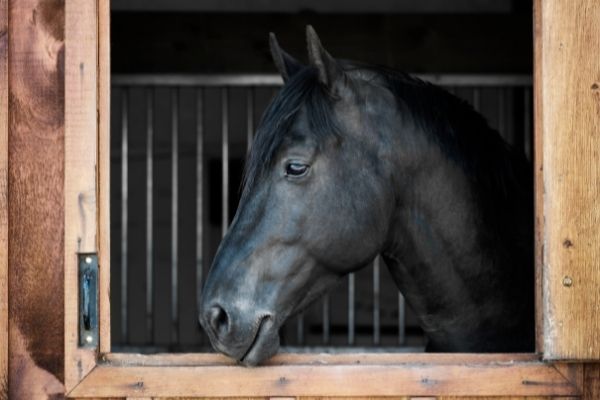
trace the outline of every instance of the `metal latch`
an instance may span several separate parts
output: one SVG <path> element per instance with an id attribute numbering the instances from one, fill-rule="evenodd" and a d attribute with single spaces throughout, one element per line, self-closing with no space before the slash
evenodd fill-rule
<path id="1" fill-rule="evenodd" d="M 98 258 L 96 253 L 78 253 L 79 277 L 79 347 L 95 348 L 98 344 Z"/>

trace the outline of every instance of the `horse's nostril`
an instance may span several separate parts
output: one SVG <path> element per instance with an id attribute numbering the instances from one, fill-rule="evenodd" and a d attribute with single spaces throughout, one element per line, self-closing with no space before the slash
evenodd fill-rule
<path id="1" fill-rule="evenodd" d="M 227 314 L 223 308 L 218 305 L 210 307 L 208 318 L 210 325 L 216 334 L 221 334 L 227 332 L 229 319 Z"/>

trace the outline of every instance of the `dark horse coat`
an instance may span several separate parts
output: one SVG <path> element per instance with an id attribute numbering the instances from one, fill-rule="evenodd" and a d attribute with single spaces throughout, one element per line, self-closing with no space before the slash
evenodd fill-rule
<path id="1" fill-rule="evenodd" d="M 254 365 L 275 354 L 279 346 L 278 330 L 286 320 L 319 297 L 346 274 L 366 266 L 380 253 L 429 340 L 429 351 L 492 352 L 532 351 L 534 347 L 532 174 L 526 159 L 508 146 L 469 105 L 441 89 L 397 71 L 335 60 L 325 51 L 312 28 L 307 28 L 309 64 L 303 65 L 281 50 L 271 35 L 272 54 L 285 83 L 263 116 L 248 160 L 244 190 L 236 216 L 219 249 L 204 287 L 200 320 L 216 349 L 248 365 Z"/>

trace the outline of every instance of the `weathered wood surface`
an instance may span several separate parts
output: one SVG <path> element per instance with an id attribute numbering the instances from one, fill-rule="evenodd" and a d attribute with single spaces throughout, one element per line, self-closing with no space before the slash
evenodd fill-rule
<path id="1" fill-rule="evenodd" d="M 586 364 L 584 368 L 583 381 L 583 395 L 582 400 L 593 400 L 600 399 L 600 364 Z"/>
<path id="2" fill-rule="evenodd" d="M 544 313 L 544 356 L 549 359 L 592 360 L 600 359 L 600 212 L 600 56 L 600 3 L 596 0 L 553 0 L 539 2 L 536 16 L 538 29 L 536 62 L 536 85 L 542 88 L 541 95 L 537 100 L 541 115 L 538 138 L 542 137 L 543 195 L 544 226 L 543 231 L 544 267 L 543 271 Z"/>
<path id="3" fill-rule="evenodd" d="M 540 362 L 511 364 L 495 363 L 466 363 L 443 365 L 421 364 L 357 365 L 275 365 L 252 369 L 235 366 L 192 367 L 188 366 L 171 367 L 99 365 L 69 394 L 74 397 L 111 397 L 146 396 L 150 397 L 195 396 L 209 397 L 252 396 L 393 396 L 409 394 L 415 396 L 455 395 L 468 396 L 499 396 L 510 394 L 517 396 L 573 396 L 579 394 L 578 389 L 553 367 Z"/>
<path id="4" fill-rule="evenodd" d="M 64 285 L 65 381 L 65 390 L 70 392 L 95 365 L 96 349 L 78 348 L 78 283 L 79 279 L 78 253 L 94 253 L 98 251 L 97 234 L 98 230 L 97 177 L 97 114 L 98 84 L 97 5 L 95 0 L 69 0 L 65 5 L 65 131 L 64 232 L 65 242 L 64 275 L 65 281 Z"/>
<path id="5" fill-rule="evenodd" d="M 44 399 L 63 393 L 64 365 L 64 299 L 63 295 L 64 283 L 63 267 L 64 185 L 64 2 L 57 0 L 20 0 L 9 2 L 9 29 L 8 33 L 9 67 L 9 126 L 8 215 L 9 231 L 8 244 L 10 301 L 9 306 L 9 399 Z"/>
<path id="6" fill-rule="evenodd" d="M 574 400 L 579 398 L 569 397 L 560 397 L 560 398 L 545 396 L 524 397 L 520 396 L 483 397 L 479 396 L 471 397 L 449 397 L 445 396 L 441 397 L 421 396 L 416 397 L 412 396 L 372 397 L 320 397 L 266 397 L 218 397 L 210 398 L 210 400 Z M 208 398 L 202 397 L 163 397 L 159 398 L 145 397 L 128 397 L 126 398 L 107 398 L 85 399 L 88 400 L 175 400 L 205 400 Z"/>
<path id="7" fill-rule="evenodd" d="M 100 352 L 104 353 L 109 352 L 111 347 L 110 308 L 110 169 L 110 3 L 106 1 L 98 1 L 98 112 L 100 117 L 98 121 L 98 175 L 97 179 L 98 195 L 98 239 L 99 271 L 100 275 L 99 284 Z"/>
<path id="8" fill-rule="evenodd" d="M 8 31 L 8 0 L 0 0 L 0 400 L 8 400 L 8 273 L 8 149 Z"/>
<path id="9" fill-rule="evenodd" d="M 253 396 L 251 397 L 171 397 L 109 397 L 87 398 L 69 398 L 75 400 L 82 399 L 91 400 L 208 400 L 206 399 L 215 400 L 393 400 L 488 400 L 580 400 L 584 398 L 577 396 L 562 396 L 558 397 L 552 396 L 456 396 L 390 396 L 386 397 L 364 396 L 360 397 L 352 396 L 338 396 L 334 397 L 328 396 L 319 396 L 313 397 L 303 396 L 299 397 L 287 396 L 265 396 L 259 397 Z"/>
<path id="10" fill-rule="evenodd" d="M 358 397 L 349 396 L 343 397 L 329 397 L 325 396 L 311 397 L 284 397 L 280 396 L 276 397 L 273 396 L 269 397 L 264 396 L 262 397 L 211 397 L 210 400 L 360 400 L 438 400 L 575 400 L 580 398 L 578 397 L 529 396 L 527 397 L 519 396 L 495 396 L 491 397 L 487 396 L 483 397 L 479 396 L 458 397 L 452 396 L 433 397 L 429 396 L 406 396 L 374 397 L 370 396 Z M 145 397 L 124 397 L 122 398 L 88 398 L 85 400 L 178 400 L 206 400 L 206 397 L 163 397 L 159 398 Z"/>
<path id="11" fill-rule="evenodd" d="M 541 37 L 542 33 L 541 28 L 542 23 L 541 18 L 541 0 L 534 0 L 533 4 L 534 20 L 534 77 L 533 82 L 534 104 L 534 130 L 533 134 L 534 138 L 533 154 L 534 164 L 534 204 L 535 218 L 534 222 L 535 236 L 535 287 L 536 349 L 537 352 L 543 352 L 543 289 L 542 291 L 544 237 L 543 233 L 544 228 L 543 189 L 543 159 L 542 155 L 543 143 L 542 112 L 542 94 L 543 88 L 541 84 L 542 79 L 541 74 L 541 48 L 542 42 Z"/>
<path id="12" fill-rule="evenodd" d="M 265 365 L 269 366 L 312 365 L 320 366 L 327 365 L 411 365 L 426 364 L 436 365 L 479 364 L 492 364 L 511 365 L 518 363 L 539 361 L 539 357 L 534 354 L 486 354 L 464 353 L 363 353 L 341 354 L 291 354 L 281 353 L 268 360 Z M 180 353 L 144 355 L 140 354 L 112 353 L 102 355 L 102 362 L 117 366 L 172 366 L 176 367 L 187 366 L 235 366 L 236 362 L 230 358 L 218 353 Z"/>

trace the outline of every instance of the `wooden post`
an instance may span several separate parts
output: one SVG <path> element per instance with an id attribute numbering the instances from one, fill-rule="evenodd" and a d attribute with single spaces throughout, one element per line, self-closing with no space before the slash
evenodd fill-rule
<path id="1" fill-rule="evenodd" d="M 8 198 L 8 76 L 8 5 L 7 0 L 0 0 L 0 399 L 8 399 L 8 206 L 7 202 Z"/>
<path id="2" fill-rule="evenodd" d="M 64 261 L 65 274 L 64 293 L 65 371 L 65 388 L 67 393 L 83 379 L 96 364 L 96 349 L 80 348 L 78 330 L 78 294 L 79 280 L 78 253 L 98 253 L 97 223 L 98 219 L 97 206 L 97 114 L 98 84 L 97 5 L 95 0 L 69 0 L 65 5 L 65 138 L 64 239 L 65 256 Z"/>
<path id="3" fill-rule="evenodd" d="M 50 0 L 20 0 L 9 2 L 8 19 L 9 127 L 8 136 L 8 207 L 9 313 L 9 399 L 44 399 L 64 393 L 64 273 L 64 56 L 64 3 Z"/>
<path id="4" fill-rule="evenodd" d="M 536 7 L 536 110 L 536 133 L 538 154 L 537 165 L 541 168 L 537 191 L 543 198 L 543 221 L 541 225 L 543 256 L 543 352 L 545 358 L 556 360 L 600 360 L 600 215 L 600 27 L 600 3 L 596 0 L 550 0 L 537 2 Z"/>
<path id="5" fill-rule="evenodd" d="M 98 111 L 100 117 L 98 121 L 98 174 L 97 178 L 98 198 L 98 248 L 100 276 L 99 287 L 100 317 L 100 353 L 109 353 L 111 347 L 110 324 L 110 5 L 109 1 L 99 0 L 98 5 Z"/>

